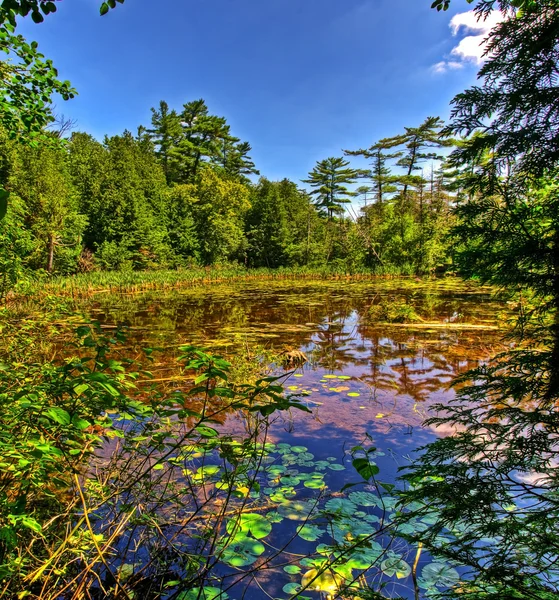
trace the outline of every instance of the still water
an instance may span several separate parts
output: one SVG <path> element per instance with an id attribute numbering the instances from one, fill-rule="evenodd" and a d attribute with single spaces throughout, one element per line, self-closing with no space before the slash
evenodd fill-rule
<path id="1" fill-rule="evenodd" d="M 493 299 L 488 289 L 449 280 L 423 282 L 411 279 L 376 283 L 275 281 L 220 285 L 161 293 L 143 293 L 97 296 L 89 314 L 107 327 L 124 322 L 129 328 L 129 344 L 125 351 L 132 357 L 139 356 L 143 347 L 158 348 L 156 361 L 150 369 L 156 382 L 170 390 L 184 385 L 173 364 L 181 345 L 194 344 L 230 358 L 238 354 L 247 358 L 266 351 L 276 354 L 297 350 L 304 353 L 308 361 L 288 374 L 284 384 L 288 393 L 299 395 L 312 414 L 294 410 L 274 418 L 269 433 L 269 441 L 301 449 L 317 464 L 336 463 L 336 468 L 326 469 L 328 489 L 338 490 L 357 479 L 350 449 L 365 442 L 378 448 L 375 458 L 385 482 L 395 481 L 398 469 L 409 461 L 417 448 L 441 435 L 451 435 L 451 429 L 436 431 L 422 425 L 425 418 L 433 414 L 432 405 L 449 403 L 455 392 L 448 386 L 455 376 L 475 366 L 503 348 L 502 336 L 508 313 L 506 303 Z M 262 575 L 257 586 L 246 584 L 241 593 L 232 583 L 228 588 L 230 598 L 291 597 L 301 576 L 289 576 L 281 570 L 270 579 L 270 574 Z M 415 319 L 415 323 L 381 322 L 389 307 L 403 307 L 403 313 Z M 223 426 L 231 432 L 243 429 L 237 414 L 231 413 Z M 413 597 L 405 576 L 393 590 L 403 597 Z M 310 551 L 300 539 L 290 549 L 303 555 Z M 288 520 L 278 529 L 288 533 L 295 525 Z M 236 575 L 225 568 L 220 575 L 224 581 Z M 288 454 L 294 462 L 298 456 L 287 449 Z M 286 470 L 298 464 L 286 461 Z M 263 582 L 268 592 L 260 593 Z M 284 372 L 277 365 L 275 373 Z"/>

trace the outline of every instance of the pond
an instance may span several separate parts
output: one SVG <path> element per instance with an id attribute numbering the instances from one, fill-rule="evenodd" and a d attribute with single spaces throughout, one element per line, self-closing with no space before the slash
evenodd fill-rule
<path id="1" fill-rule="evenodd" d="M 321 564 L 303 561 L 321 544 L 323 558 L 334 552 L 330 544 L 343 542 L 363 531 L 349 532 L 353 512 L 361 522 L 379 523 L 378 510 L 386 508 L 371 500 L 372 486 L 360 485 L 341 495 L 339 489 L 362 480 L 354 467 L 356 457 L 368 456 L 380 470 L 378 478 L 389 486 L 417 448 L 438 436 L 452 434 L 451 430 L 435 430 L 421 426 L 434 404 L 449 402 L 455 393 L 448 387 L 453 378 L 503 349 L 501 329 L 508 315 L 505 303 L 493 298 L 489 289 L 452 280 L 422 281 L 413 279 L 371 282 L 331 281 L 323 282 L 279 281 L 250 282 L 159 292 L 96 296 L 88 312 L 106 328 L 122 322 L 129 327 L 128 354 L 137 357 L 142 347 L 158 348 L 151 370 L 154 380 L 171 389 L 186 385 L 172 364 L 182 344 L 194 344 L 226 356 L 303 352 L 308 360 L 287 375 L 283 386 L 311 411 L 292 410 L 275 414 L 266 435 L 272 450 L 264 492 L 280 506 L 274 515 L 249 513 L 256 523 L 241 522 L 242 537 L 225 552 L 223 568 L 213 586 L 205 589 L 208 598 L 224 585 L 230 598 L 286 598 L 296 595 L 303 571 Z M 409 549 L 395 546 L 382 556 L 383 566 L 375 577 L 388 579 L 384 593 L 413 598 L 409 573 Z M 318 508 L 337 511 L 336 531 L 317 526 L 321 513 L 309 520 L 304 507 L 293 503 L 308 503 L 312 489 L 325 489 L 330 491 Z M 281 547 L 283 534 L 290 539 L 284 546 L 290 558 L 278 563 L 268 560 L 265 571 L 246 577 L 246 566 L 258 565 L 270 547 L 261 545 L 260 539 L 276 548 Z M 370 548 L 335 572 L 346 579 L 358 577 L 360 565 L 375 551 Z M 241 434 L 245 424 L 233 410 L 222 425 L 225 431 Z M 429 592 L 429 565 L 425 572 L 423 590 Z M 256 533 L 258 523 L 266 525 L 260 538 Z M 274 523 L 274 537 L 264 541 L 270 530 Z M 419 565 L 425 567 L 430 560 L 423 556 Z M 307 529 L 299 537 L 302 521 Z M 277 365 L 275 373 L 285 372 Z"/>

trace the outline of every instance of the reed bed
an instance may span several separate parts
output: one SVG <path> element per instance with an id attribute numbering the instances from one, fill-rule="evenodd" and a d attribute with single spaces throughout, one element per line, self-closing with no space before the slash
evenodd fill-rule
<path id="1" fill-rule="evenodd" d="M 201 286 L 228 281 L 275 280 L 298 279 L 321 280 L 335 280 L 340 279 L 357 281 L 381 278 L 399 277 L 403 275 L 393 269 L 384 271 L 358 270 L 349 271 L 345 269 L 335 268 L 308 268 L 304 267 L 271 269 L 264 268 L 252 269 L 236 266 L 153 271 L 133 271 L 129 272 L 115 271 L 107 272 L 101 271 L 54 278 L 33 283 L 26 291 L 27 296 L 38 297 L 49 295 L 73 297 L 85 297 L 101 293 L 122 292 L 131 293 L 157 289 L 171 289 L 185 287 Z"/>

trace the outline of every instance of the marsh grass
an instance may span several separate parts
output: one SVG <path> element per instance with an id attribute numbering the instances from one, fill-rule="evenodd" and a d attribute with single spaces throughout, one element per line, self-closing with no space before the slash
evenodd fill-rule
<path id="1" fill-rule="evenodd" d="M 241 266 L 216 267 L 153 271 L 101 271 L 39 280 L 27 286 L 25 291 L 13 296 L 12 299 L 29 297 L 38 298 L 50 295 L 76 297 L 82 297 L 101 293 L 118 292 L 134 293 L 158 289 L 168 289 L 200 286 L 231 281 L 300 280 L 318 281 L 323 280 L 356 281 L 369 281 L 398 278 L 402 277 L 410 281 L 416 281 L 415 277 L 407 276 L 394 269 L 376 270 L 351 270 L 331 267 L 317 268 L 308 268 L 304 267 L 272 269 L 263 268 L 255 269 L 247 269 Z"/>

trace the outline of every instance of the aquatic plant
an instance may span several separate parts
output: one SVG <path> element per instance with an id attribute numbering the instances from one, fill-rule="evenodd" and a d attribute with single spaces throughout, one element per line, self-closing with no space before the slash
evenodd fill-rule
<path id="1" fill-rule="evenodd" d="M 284 391 L 279 377 L 264 377 L 251 384 L 238 385 L 229 383 L 230 363 L 194 347 L 182 347 L 184 369 L 195 376 L 192 384 L 169 394 L 137 387 L 138 378 L 149 376 L 129 362 L 112 358 L 113 351 L 125 339 L 121 330 L 107 335 L 95 324 L 78 328 L 75 355 L 59 364 L 14 362 L 0 370 L 0 464 L 3 474 L 0 480 L 0 596 L 55 598 L 111 596 L 154 598 L 238 597 L 246 587 L 265 585 L 261 578 L 273 572 L 282 586 L 273 593 L 290 597 L 312 590 L 329 595 L 359 596 L 368 586 L 387 591 L 391 582 L 408 581 L 414 569 L 407 559 L 408 545 L 394 543 L 395 500 L 390 494 L 391 486 L 376 481 L 378 450 L 358 445 L 341 462 L 335 457 L 316 458 L 305 446 L 268 441 L 269 417 L 279 410 L 307 410 L 304 397 Z M 220 425 L 231 407 L 251 416 L 243 435 L 233 435 Z M 331 487 L 330 476 L 351 467 L 360 477 L 341 494 Z"/>

